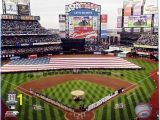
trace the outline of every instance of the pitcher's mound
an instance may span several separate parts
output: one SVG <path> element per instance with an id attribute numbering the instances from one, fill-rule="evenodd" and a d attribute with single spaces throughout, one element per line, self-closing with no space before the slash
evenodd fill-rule
<path id="1" fill-rule="evenodd" d="M 94 116 L 94 113 L 93 112 L 89 112 L 81 113 L 82 114 L 78 113 L 67 112 L 66 114 L 65 112 L 65 116 L 66 120 L 93 120 Z"/>

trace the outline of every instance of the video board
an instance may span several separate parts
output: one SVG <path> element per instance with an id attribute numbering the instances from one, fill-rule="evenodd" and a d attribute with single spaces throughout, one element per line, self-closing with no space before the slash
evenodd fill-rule
<path id="1" fill-rule="evenodd" d="M 80 31 L 78 30 L 82 31 L 80 30 L 86 31 L 93 30 L 93 17 L 89 16 L 76 16 L 78 17 L 74 17 L 73 20 L 74 31 Z"/>
<path id="2" fill-rule="evenodd" d="M 19 4 L 18 7 L 18 14 L 21 15 L 29 15 L 30 13 L 30 9 L 28 5 L 23 5 Z"/>
<path id="3" fill-rule="evenodd" d="M 152 20 L 152 16 L 150 15 L 144 15 L 140 16 L 129 16 L 128 25 L 128 27 L 151 27 Z"/>
<path id="4" fill-rule="evenodd" d="M 97 38 L 97 31 L 100 29 L 98 23 L 100 23 L 100 6 L 96 4 L 88 2 L 75 2 L 75 3 L 68 5 L 66 5 L 66 15 L 67 13 L 66 23 L 69 25 L 65 27 L 68 29 L 69 37 L 72 38 Z"/>
<path id="5" fill-rule="evenodd" d="M 81 38 L 87 37 L 87 35 L 94 33 L 95 37 L 97 37 L 97 35 L 95 35 L 97 30 L 97 19 L 96 21 L 95 17 L 91 16 L 76 16 L 74 17 L 69 17 L 69 36 L 72 38 L 79 38 L 83 37 Z M 96 32 L 93 32 L 94 31 Z"/>

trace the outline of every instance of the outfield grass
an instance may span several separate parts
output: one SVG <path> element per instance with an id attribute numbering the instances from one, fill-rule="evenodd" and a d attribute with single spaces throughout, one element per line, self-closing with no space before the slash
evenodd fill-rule
<path id="1" fill-rule="evenodd" d="M 84 107 L 86 107 L 95 102 L 111 93 L 113 90 L 110 89 L 112 88 L 109 88 L 86 81 L 82 80 L 71 80 L 73 81 L 68 81 L 64 83 L 63 83 L 51 88 L 45 89 L 42 92 L 42 94 L 44 94 L 50 97 L 51 98 L 55 99 L 55 100 L 68 106 L 74 108 L 79 108 L 80 103 L 81 104 L 84 104 Z M 81 90 L 85 92 L 85 93 L 83 97 L 83 102 L 76 103 L 73 99 L 73 97 L 70 92 L 76 90 Z"/>
<path id="2" fill-rule="evenodd" d="M 148 76 L 149 73 L 154 70 L 158 68 L 158 64 L 155 64 L 147 62 L 142 60 L 136 59 L 129 59 L 129 61 L 130 61 L 146 69 L 142 70 L 86 70 L 81 73 L 84 74 L 97 74 L 104 71 L 115 73 L 123 74 L 123 76 L 114 76 L 112 77 L 117 77 L 124 80 L 137 84 L 138 86 L 135 90 L 128 93 L 124 95 L 116 97 L 116 98 L 111 101 L 110 101 L 105 105 L 95 111 L 96 115 L 94 120 L 128 120 L 135 117 L 134 109 L 137 103 L 142 102 L 148 102 L 151 95 L 154 91 L 155 89 L 155 85 L 153 81 Z M 23 95 L 24 97 L 22 106 L 18 105 L 17 106 L 17 110 L 21 112 L 18 116 L 18 120 L 64 120 L 64 116 L 63 112 L 59 110 L 55 107 L 53 107 L 50 105 L 37 99 L 33 98 Z M 57 71 L 45 72 L 41 72 L 33 73 L 33 77 L 29 76 L 27 76 L 31 73 L 26 73 L 6 74 L 2 74 L 2 98 L 5 102 L 7 99 L 7 92 L 10 90 L 14 90 L 16 86 L 40 77 L 43 77 L 44 73 L 47 75 L 44 76 L 49 76 L 45 73 L 49 73 L 49 75 L 58 75 L 68 73 L 70 73 L 70 71 L 66 71 L 62 70 L 61 72 Z M 45 110 L 41 111 L 35 111 L 31 108 L 33 104 L 38 104 L 42 106 Z M 117 110 L 113 109 L 116 103 L 121 103 L 121 102 L 125 104 L 125 109 Z"/>
<path id="3" fill-rule="evenodd" d="M 120 78 L 127 81 L 132 82 L 138 85 L 138 86 L 135 90 L 130 92 L 127 94 L 120 96 L 119 96 L 115 99 L 109 102 L 105 105 L 96 111 L 96 116 L 95 120 L 127 120 L 135 118 L 135 114 L 134 110 L 137 103 L 144 102 L 148 102 L 152 93 L 154 92 L 155 88 L 155 83 L 149 77 L 149 73 L 154 70 L 158 68 L 158 64 L 155 64 L 147 62 L 142 60 L 132 59 L 127 59 L 130 61 L 144 68 L 144 70 L 108 70 L 114 73 L 120 73 L 124 75 L 118 77 Z M 115 110 L 113 106 L 117 103 L 124 103 L 126 107 L 124 108 L 126 109 L 119 109 Z"/>
<path id="4" fill-rule="evenodd" d="M 47 104 L 40 100 L 35 98 L 29 97 L 23 94 L 23 104 L 21 107 L 18 103 L 17 106 L 16 105 L 18 111 L 20 111 L 20 113 L 17 118 L 19 118 L 16 120 L 64 120 L 64 113 L 58 109 L 54 107 L 50 106 L 52 105 Z M 39 74 L 40 72 L 36 73 L 34 73 L 34 77 L 32 78 L 31 78 L 27 76 L 31 73 L 25 73 L 7 74 L 2 74 L 2 100 L 6 101 L 7 99 L 7 92 L 11 90 L 15 90 L 15 88 L 16 86 L 32 80 L 32 79 L 36 79 L 40 77 L 42 77 L 42 73 L 41 75 Z M 33 104 L 41 105 L 45 110 L 40 111 L 36 111 L 32 109 L 32 105 L 35 105 Z M 18 94 L 20 93 L 19 91 Z"/>

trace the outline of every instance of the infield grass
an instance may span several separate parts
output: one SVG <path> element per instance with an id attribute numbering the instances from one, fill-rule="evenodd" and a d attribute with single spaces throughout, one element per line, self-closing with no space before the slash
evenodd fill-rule
<path id="1" fill-rule="evenodd" d="M 42 94 L 46 95 L 51 98 L 52 98 L 57 101 L 58 101 L 63 104 L 73 108 L 78 108 L 80 104 L 84 104 L 84 107 L 86 107 L 91 104 L 97 101 L 106 96 L 112 92 L 114 91 L 110 88 L 105 87 L 97 84 L 82 80 L 72 80 L 58 85 L 54 87 L 45 89 L 42 92 Z M 85 92 L 84 96 L 82 98 L 84 99 L 80 102 L 78 102 L 78 103 L 73 100 L 73 96 L 71 94 L 72 90 L 73 91 L 75 90 L 81 90 Z"/>

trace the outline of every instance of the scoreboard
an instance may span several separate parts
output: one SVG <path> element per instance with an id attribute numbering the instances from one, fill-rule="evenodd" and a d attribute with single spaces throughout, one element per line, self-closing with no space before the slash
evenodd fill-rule
<path id="1" fill-rule="evenodd" d="M 72 4 L 66 5 L 65 10 L 66 8 L 66 30 L 69 38 L 80 39 L 84 38 L 89 39 L 97 39 L 100 31 L 100 16 L 101 6 L 90 2 L 75 2 Z"/>

